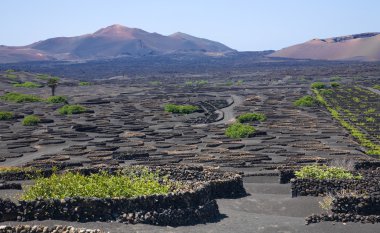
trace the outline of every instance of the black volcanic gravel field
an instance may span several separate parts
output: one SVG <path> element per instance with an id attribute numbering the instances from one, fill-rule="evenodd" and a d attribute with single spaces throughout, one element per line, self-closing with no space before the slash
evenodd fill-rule
<path id="1" fill-rule="evenodd" d="M 222 218 L 212 223 L 173 228 L 138 224 L 132 225 L 117 223 L 81 223 L 50 220 L 26 223 L 41 225 L 67 225 L 116 232 L 279 232 L 319 233 L 326 232 L 349 232 L 374 233 L 380 229 L 378 224 L 345 223 L 324 222 L 305 226 L 305 217 L 323 212 L 318 205 L 319 197 L 291 197 L 290 184 L 278 184 L 278 167 L 299 166 L 332 159 L 367 158 L 359 144 L 321 107 L 301 108 L 293 106 L 293 101 L 306 94 L 310 94 L 309 83 L 313 81 L 299 82 L 289 78 L 271 78 L 253 75 L 244 77 L 244 85 L 225 85 L 224 79 L 220 77 L 211 78 L 208 84 L 200 87 L 187 88 L 182 79 L 158 85 L 126 81 L 119 81 L 107 84 L 99 82 L 89 86 L 78 86 L 74 80 L 63 80 L 61 85 L 57 87 L 57 95 L 67 96 L 70 104 L 80 104 L 92 110 L 82 114 L 66 116 L 58 114 L 57 109 L 63 105 L 52 105 L 40 102 L 34 103 L 13 103 L 0 101 L 0 111 L 13 111 L 20 117 L 13 120 L 0 122 L 0 166 L 23 166 L 73 168 L 99 166 L 154 165 L 180 164 L 214 166 L 223 170 L 241 172 L 244 177 L 244 184 L 249 196 L 238 199 L 221 199 L 217 201 Z M 235 121 L 236 116 L 247 112 L 260 112 L 267 116 L 267 121 L 250 123 L 258 129 L 254 136 L 244 139 L 229 139 L 223 133 L 228 124 Z M 15 88 L 3 75 L 0 79 L 0 95 L 6 92 L 14 91 L 49 97 L 50 91 L 48 87 L 33 89 Z M 165 112 L 162 107 L 167 103 L 199 105 L 201 111 L 186 115 L 178 115 Z M 22 116 L 32 114 L 39 115 L 43 121 L 37 126 L 26 127 L 21 124 Z M 13 197 L 23 191 L 18 190 L 0 190 L 0 198 Z M 19 73 L 18 80 L 23 81 L 36 78 L 28 73 Z M 20 181 L 23 186 L 29 182 Z M 7 225 L 11 222 L 5 222 L 0 225 Z M 13 226 L 21 222 L 12 222 Z"/>

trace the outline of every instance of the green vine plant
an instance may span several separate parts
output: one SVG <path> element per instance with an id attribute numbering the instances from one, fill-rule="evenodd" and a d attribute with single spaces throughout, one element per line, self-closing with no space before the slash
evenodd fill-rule
<path id="1" fill-rule="evenodd" d="M 347 129 L 350 133 L 363 147 L 368 148 L 368 149 L 365 154 L 371 155 L 375 155 L 380 156 L 380 145 L 377 144 L 368 139 L 367 135 L 365 134 L 357 128 L 342 118 L 338 111 L 328 104 L 318 89 L 313 89 L 313 91 L 316 96 L 317 101 L 326 107 L 326 108 L 330 113 L 334 119 L 336 119 L 343 127 Z"/>

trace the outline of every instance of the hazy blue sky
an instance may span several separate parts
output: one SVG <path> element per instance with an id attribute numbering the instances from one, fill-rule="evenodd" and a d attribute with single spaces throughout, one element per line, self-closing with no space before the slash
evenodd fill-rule
<path id="1" fill-rule="evenodd" d="M 179 31 L 200 37 L 218 41 L 238 50 L 255 50 L 278 49 L 314 38 L 323 38 L 365 32 L 375 32 L 380 31 L 380 0 L 374 0 L 131 0 L 1 0 L 0 26 L 1 30 L 0 39 L 0 44 L 7 45 L 24 45 L 47 38 L 61 36 L 72 36 L 95 32 L 99 28 L 114 24 L 120 24 L 166 35 Z"/>

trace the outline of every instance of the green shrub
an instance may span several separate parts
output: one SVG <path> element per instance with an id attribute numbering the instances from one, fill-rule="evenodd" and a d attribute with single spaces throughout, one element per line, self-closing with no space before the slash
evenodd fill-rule
<path id="1" fill-rule="evenodd" d="M 79 86 L 88 86 L 92 84 L 89 82 L 79 82 Z"/>
<path id="2" fill-rule="evenodd" d="M 187 81 L 185 82 L 185 86 L 203 86 L 209 83 L 207 80 L 197 80 L 195 81 Z"/>
<path id="3" fill-rule="evenodd" d="M 195 83 L 196 85 L 201 86 L 208 84 L 208 81 L 206 80 L 197 80 Z"/>
<path id="4" fill-rule="evenodd" d="M 331 82 L 330 84 L 332 88 L 336 88 L 340 86 L 340 84 L 336 82 Z"/>
<path id="5" fill-rule="evenodd" d="M 370 149 L 366 151 L 366 154 L 374 156 L 380 156 L 380 149 Z"/>
<path id="6" fill-rule="evenodd" d="M 314 89 L 322 89 L 326 88 L 326 84 L 322 82 L 315 82 L 311 84 L 311 88 Z"/>
<path id="7" fill-rule="evenodd" d="M 38 88 L 42 87 L 41 85 L 33 82 L 23 82 L 25 83 L 20 83 L 12 85 L 15 87 L 19 87 L 32 88 Z"/>
<path id="8" fill-rule="evenodd" d="M 1 111 L 0 114 L 0 120 L 10 120 L 14 118 L 14 114 L 11 112 L 5 112 Z"/>
<path id="9" fill-rule="evenodd" d="M 78 114 L 86 112 L 87 110 L 86 108 L 80 105 L 66 105 L 57 110 L 60 114 L 65 115 Z"/>
<path id="10" fill-rule="evenodd" d="M 338 76 L 333 76 L 335 77 L 331 77 L 330 80 L 330 81 L 335 82 L 343 80 L 342 79 L 342 78 Z"/>
<path id="11" fill-rule="evenodd" d="M 230 138 L 246 138 L 252 136 L 256 130 L 255 129 L 253 126 L 247 125 L 237 122 L 238 123 L 231 124 L 225 131 L 225 135 Z"/>
<path id="12" fill-rule="evenodd" d="M 380 90 L 380 85 L 377 84 L 372 87 L 375 89 Z"/>
<path id="13" fill-rule="evenodd" d="M 49 103 L 55 104 L 58 103 L 67 103 L 67 98 L 63 96 L 52 96 L 50 97 L 49 97 L 45 100 Z"/>
<path id="14" fill-rule="evenodd" d="M 167 112 L 174 113 L 185 114 L 189 114 L 194 112 L 200 109 L 196 106 L 190 105 L 180 105 L 170 104 L 166 104 L 164 107 L 165 111 Z"/>
<path id="15" fill-rule="evenodd" d="M 6 72 L 5 76 L 8 78 L 15 79 L 13 78 L 17 78 L 17 75 L 13 73 L 16 72 L 12 69 L 9 69 L 4 72 Z"/>
<path id="16" fill-rule="evenodd" d="M 236 119 L 241 123 L 256 121 L 264 121 L 266 120 L 266 116 L 264 114 L 260 113 L 246 113 L 241 115 Z"/>
<path id="17" fill-rule="evenodd" d="M 376 111 L 376 109 L 374 108 L 368 108 L 365 112 L 364 110 L 364 114 L 369 114 L 377 112 Z"/>
<path id="18" fill-rule="evenodd" d="M 310 166 L 305 166 L 300 169 L 300 170 L 295 172 L 295 174 L 297 178 L 306 179 L 316 179 L 320 180 L 333 179 L 360 179 L 363 177 L 359 175 L 354 175 L 346 169 L 338 167 L 331 167 L 324 165 L 320 166 L 316 165 L 308 165 Z"/>
<path id="19" fill-rule="evenodd" d="M 54 174 L 47 178 L 40 177 L 35 180 L 34 185 L 27 189 L 21 198 L 23 200 L 34 200 L 39 198 L 50 199 L 63 199 L 69 197 L 86 197 L 109 198 L 128 198 L 146 195 L 161 194 L 166 194 L 172 191 L 175 187 L 180 185 L 171 181 L 166 177 L 160 177 L 158 172 L 151 172 L 146 169 L 142 169 L 138 172 L 130 172 L 128 173 L 120 172 L 116 174 L 111 174 L 104 172 L 87 176 L 76 173 L 68 172 L 61 174 Z"/>
<path id="20" fill-rule="evenodd" d="M 44 80 L 46 81 L 47 80 L 51 77 L 50 76 L 46 74 L 37 74 L 37 79 Z"/>
<path id="21" fill-rule="evenodd" d="M 32 170 L 28 167 L 29 168 L 25 167 L 24 169 L 24 167 L 8 166 L 0 166 L 0 173 L 15 172 L 25 171 L 29 171 Z"/>
<path id="22" fill-rule="evenodd" d="M 329 95 L 333 94 L 333 91 L 329 89 L 322 89 L 321 91 L 320 89 L 320 94 L 324 95 L 327 96 L 325 95 Z"/>
<path id="23" fill-rule="evenodd" d="M 17 78 L 17 75 L 16 74 L 8 73 L 7 72 L 6 77 L 9 78 L 13 79 Z"/>
<path id="24" fill-rule="evenodd" d="M 22 125 L 25 126 L 33 126 L 38 125 L 39 122 L 40 124 L 40 120 L 41 121 L 39 117 L 34 115 L 29 115 L 25 117 L 24 118 L 22 122 Z"/>
<path id="25" fill-rule="evenodd" d="M 148 83 L 154 86 L 157 86 L 162 85 L 162 82 L 160 81 L 151 81 Z"/>
<path id="26" fill-rule="evenodd" d="M 319 102 L 312 97 L 313 96 L 306 95 L 299 99 L 294 102 L 294 105 L 300 107 L 310 107 L 314 106 Z"/>
<path id="27" fill-rule="evenodd" d="M 236 83 L 236 85 L 240 86 L 241 85 L 244 83 L 244 80 L 238 80 Z"/>
<path id="28" fill-rule="evenodd" d="M 7 93 L 4 95 L 0 97 L 1 101 L 2 100 L 19 103 L 28 102 L 39 102 L 43 100 L 40 97 L 33 95 L 24 94 L 12 92 L 11 93 Z"/>
<path id="29" fill-rule="evenodd" d="M 234 84 L 233 81 L 228 81 L 228 83 L 227 81 L 225 85 L 228 86 L 232 86 Z"/>

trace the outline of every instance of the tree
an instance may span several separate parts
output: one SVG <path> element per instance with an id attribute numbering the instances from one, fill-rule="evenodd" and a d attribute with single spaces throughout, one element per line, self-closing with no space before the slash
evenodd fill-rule
<path id="1" fill-rule="evenodd" d="M 48 86 L 51 88 L 52 92 L 52 96 L 55 96 L 55 92 L 56 88 L 57 87 L 59 82 L 59 78 L 55 77 L 51 77 L 53 78 L 49 78 L 47 83 L 47 87 Z"/>

